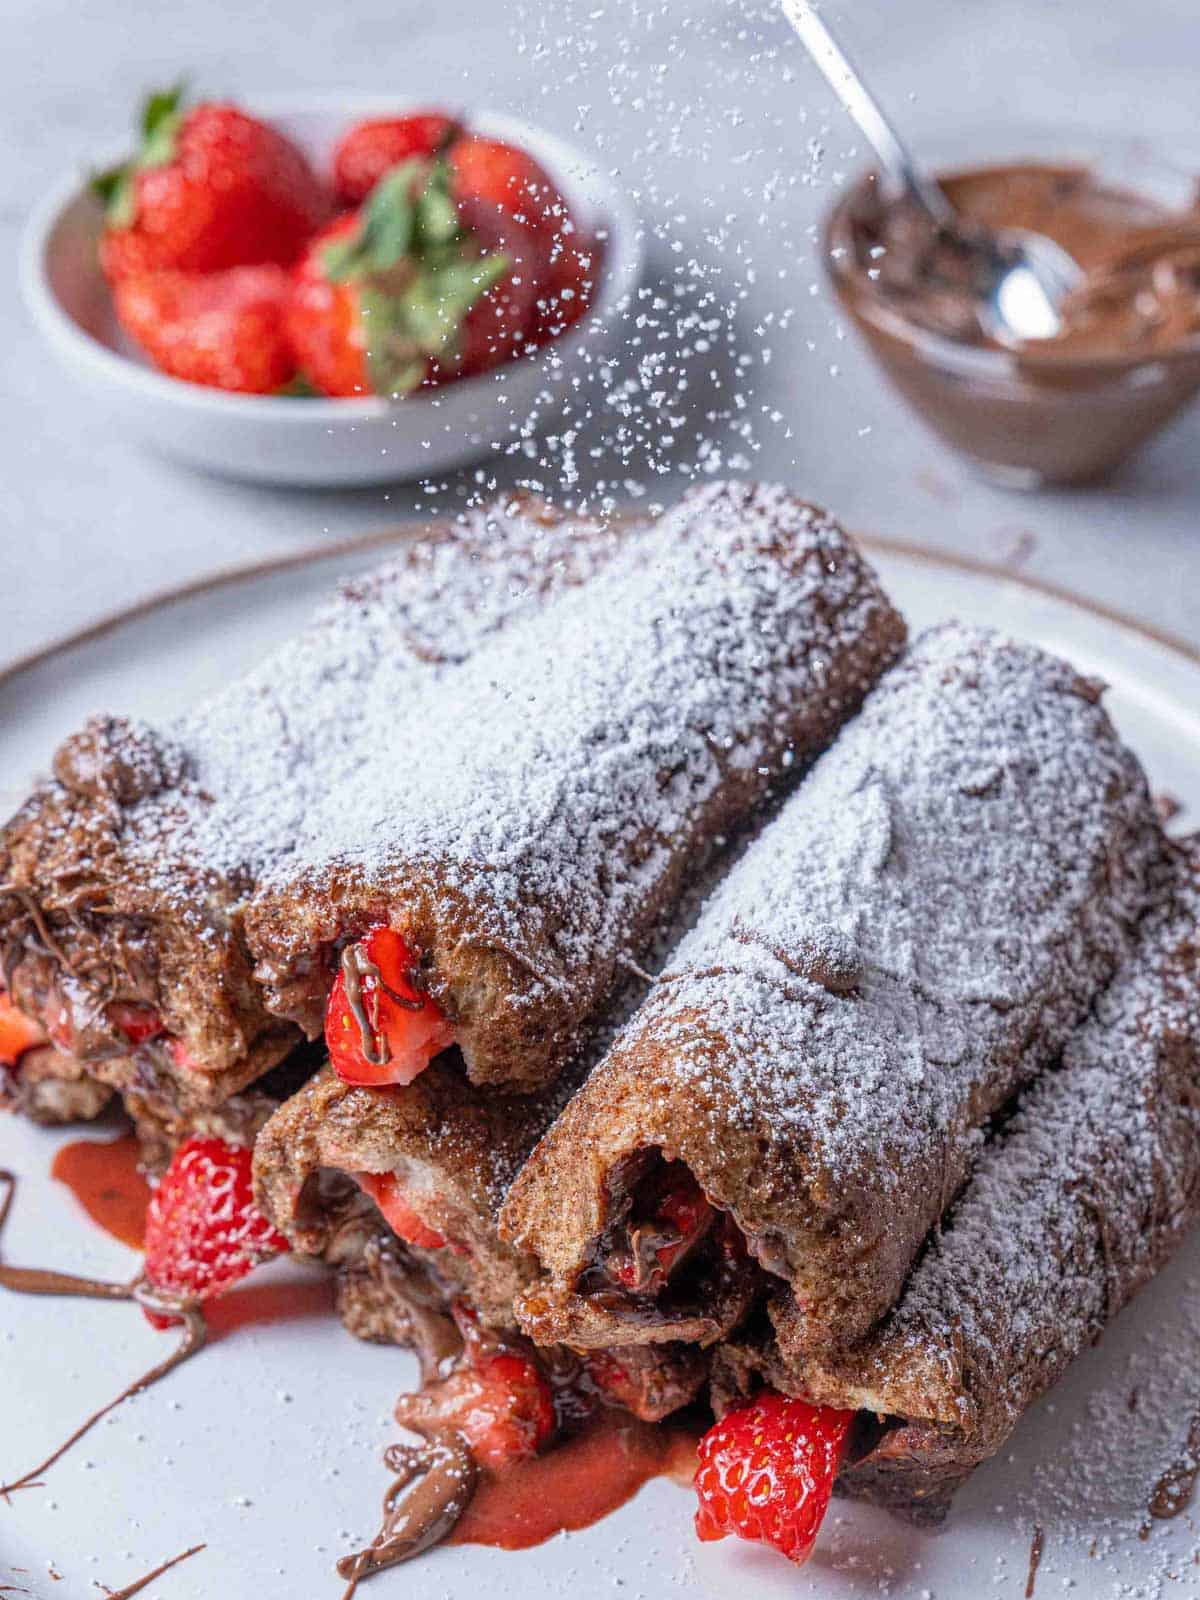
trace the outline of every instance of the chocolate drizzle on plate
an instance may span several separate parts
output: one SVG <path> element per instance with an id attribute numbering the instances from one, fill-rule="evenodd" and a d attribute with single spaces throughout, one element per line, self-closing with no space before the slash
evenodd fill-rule
<path id="1" fill-rule="evenodd" d="M 206 1544 L 201 1543 L 194 1546 L 165 1562 L 138 1580 L 115 1591 L 105 1589 L 107 1600 L 131 1600 L 159 1577 L 207 1548 Z"/>
<path id="2" fill-rule="evenodd" d="M 206 1325 L 199 1308 L 160 1293 L 140 1277 L 127 1285 L 86 1278 L 51 1270 L 14 1267 L 0 1264 L 0 1287 L 24 1294 L 82 1297 L 135 1302 L 147 1310 L 180 1319 L 183 1326 L 183 1338 L 172 1354 L 128 1385 L 117 1397 L 91 1414 L 67 1439 L 39 1464 L 15 1480 L 0 1485 L 0 1498 L 6 1498 L 15 1491 L 38 1485 L 42 1474 L 64 1455 L 103 1418 L 129 1398 L 156 1383 L 202 1348 L 206 1339 Z M 0 1232 L 8 1218 L 17 1180 L 12 1172 L 0 1169 Z"/>
<path id="3" fill-rule="evenodd" d="M 1191 1419 L 1185 1451 L 1158 1479 L 1153 1489 L 1147 1509 L 1151 1518 L 1158 1520 L 1168 1520 L 1180 1514 L 1191 1502 L 1200 1474 L 1200 1410 Z"/>
<path id="4" fill-rule="evenodd" d="M 1026 1584 L 1024 1592 L 1025 1600 L 1033 1600 L 1037 1576 L 1044 1547 L 1044 1530 L 1040 1524 L 1035 1524 L 1032 1535 Z"/>
<path id="5" fill-rule="evenodd" d="M 425 1439 L 421 1445 L 394 1444 L 385 1454 L 385 1462 L 397 1475 L 384 1497 L 382 1529 L 370 1545 L 355 1555 L 344 1557 L 336 1564 L 339 1575 L 350 1582 L 342 1600 L 351 1600 L 361 1581 L 376 1572 L 411 1559 L 440 1542 L 452 1531 L 474 1494 L 480 1476 L 474 1457 L 464 1440 L 451 1429 Z"/>

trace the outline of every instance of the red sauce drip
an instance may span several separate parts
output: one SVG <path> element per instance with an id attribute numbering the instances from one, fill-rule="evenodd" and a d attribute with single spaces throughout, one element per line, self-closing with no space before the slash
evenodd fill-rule
<path id="1" fill-rule="evenodd" d="M 143 1248 L 146 1213 L 151 1191 L 138 1167 L 139 1145 L 135 1135 L 125 1134 L 111 1141 L 79 1140 L 60 1147 L 53 1161 L 50 1175 L 68 1187 L 92 1220 L 112 1236 L 136 1249 Z"/>
<path id="2" fill-rule="evenodd" d="M 315 1275 L 311 1278 L 295 1279 L 279 1282 L 253 1282 L 205 1304 L 205 1314 L 211 1341 L 215 1342 L 242 1327 L 269 1325 L 321 1318 L 326 1320 L 335 1309 L 335 1290 L 332 1276 Z"/>
<path id="3" fill-rule="evenodd" d="M 447 1542 L 451 1544 L 472 1543 L 516 1551 L 537 1545 L 563 1531 L 576 1531 L 591 1525 L 626 1502 L 651 1478 L 664 1475 L 689 1485 L 695 1470 L 696 1435 L 679 1428 L 614 1417 L 606 1417 L 549 1453 L 514 1465 L 500 1476 L 485 1478 Z"/>

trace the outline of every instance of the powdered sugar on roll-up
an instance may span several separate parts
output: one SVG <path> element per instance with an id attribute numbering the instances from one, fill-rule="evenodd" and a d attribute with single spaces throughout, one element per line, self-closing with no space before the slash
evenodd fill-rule
<path id="1" fill-rule="evenodd" d="M 512 1235 L 540 1256 L 548 1276 L 528 1297 L 525 1316 L 534 1335 L 601 1344 L 619 1329 L 670 1339 L 687 1320 L 686 1274 L 659 1306 L 612 1295 L 603 1266 L 653 1152 L 685 1163 L 713 1205 L 730 1211 L 770 1282 L 788 1284 L 797 1313 L 785 1329 L 794 1351 L 852 1342 L 892 1305 L 924 1237 L 958 1190 L 987 1117 L 1056 1054 L 1129 948 L 1162 844 L 1144 777 L 1099 706 L 1100 688 L 1057 659 L 984 630 L 948 625 L 922 637 L 719 886 L 609 1056 L 546 1137 L 517 1182 L 504 1215 Z"/>
<path id="2" fill-rule="evenodd" d="M 1200 839 L 1171 848 L 1134 949 L 1083 1025 L 1069 1038 L 1060 1061 L 1033 1086 L 985 1147 L 962 1195 L 912 1273 L 896 1308 L 873 1335 L 846 1351 L 789 1363 L 770 1349 L 758 1352 L 770 1381 L 834 1405 L 859 1407 L 892 1420 L 867 1453 L 844 1469 L 844 1486 L 853 1493 L 888 1503 L 944 1511 L 948 1494 L 979 1463 L 1001 1448 L 1021 1415 L 1097 1338 L 1113 1316 L 1161 1267 L 1200 1217 Z"/>
<path id="3" fill-rule="evenodd" d="M 121 1090 L 135 1089 L 164 1118 L 174 1117 L 180 1100 L 216 1105 L 266 1070 L 295 1044 L 298 1034 L 262 1006 L 240 930 L 244 902 L 267 869 L 281 870 L 330 785 L 350 783 L 388 716 L 392 725 L 419 726 L 427 688 L 469 656 L 482 639 L 537 609 L 555 589 L 584 582 L 604 565 L 626 534 L 560 516 L 538 501 L 517 497 L 411 543 L 379 569 L 342 587 L 307 628 L 270 654 L 260 666 L 164 731 L 118 716 L 96 717 L 59 749 L 53 772 L 0 835 L 0 879 L 15 891 L 0 897 L 0 935 L 14 997 L 34 1016 L 53 1018 L 72 1055 Z M 133 1041 L 112 1021 L 111 1003 L 141 1007 L 145 1037 Z"/>
<path id="4" fill-rule="evenodd" d="M 645 534 L 627 542 L 588 585 L 562 591 L 542 610 L 494 636 L 436 686 L 415 728 L 374 685 L 364 685 L 354 764 L 319 761 L 289 856 L 269 872 L 247 915 L 247 932 L 274 1008 L 314 1032 L 325 994 L 314 980 L 337 944 L 378 920 L 405 931 L 430 992 L 452 1017 L 471 1078 L 529 1087 L 548 1080 L 612 984 L 617 959 L 642 947 L 697 861 L 772 788 L 823 748 L 900 646 L 903 628 L 862 559 L 832 519 L 782 490 L 725 484 L 695 492 Z"/>

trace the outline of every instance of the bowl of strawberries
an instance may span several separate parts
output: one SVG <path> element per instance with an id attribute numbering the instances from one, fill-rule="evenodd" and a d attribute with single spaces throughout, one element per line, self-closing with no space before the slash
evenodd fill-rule
<path id="1" fill-rule="evenodd" d="M 385 101 L 267 102 L 248 109 L 223 101 L 189 101 L 176 89 L 149 96 L 142 109 L 138 150 L 85 180 L 74 176 L 49 198 L 29 223 L 22 259 L 22 285 L 33 317 L 63 365 L 116 418 L 154 447 L 193 466 L 236 477 L 292 485 L 364 485 L 430 475 L 480 457 L 555 415 L 554 393 L 615 353 L 642 264 L 639 227 L 631 201 L 585 153 L 516 117 Z"/>

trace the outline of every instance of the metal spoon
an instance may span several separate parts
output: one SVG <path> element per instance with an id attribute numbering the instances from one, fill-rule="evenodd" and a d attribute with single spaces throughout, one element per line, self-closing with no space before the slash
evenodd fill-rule
<path id="1" fill-rule="evenodd" d="M 950 237 L 976 263 L 976 287 L 983 321 L 997 339 L 1009 343 L 1053 337 L 1062 328 L 1061 305 L 1066 295 L 1082 281 L 1083 271 L 1069 254 L 1046 236 L 1029 230 L 965 228 L 936 180 L 911 156 L 859 74 L 809 0 L 782 0 L 782 10 L 841 102 L 877 153 L 886 177 L 897 192 L 919 205 L 937 228 Z"/>

